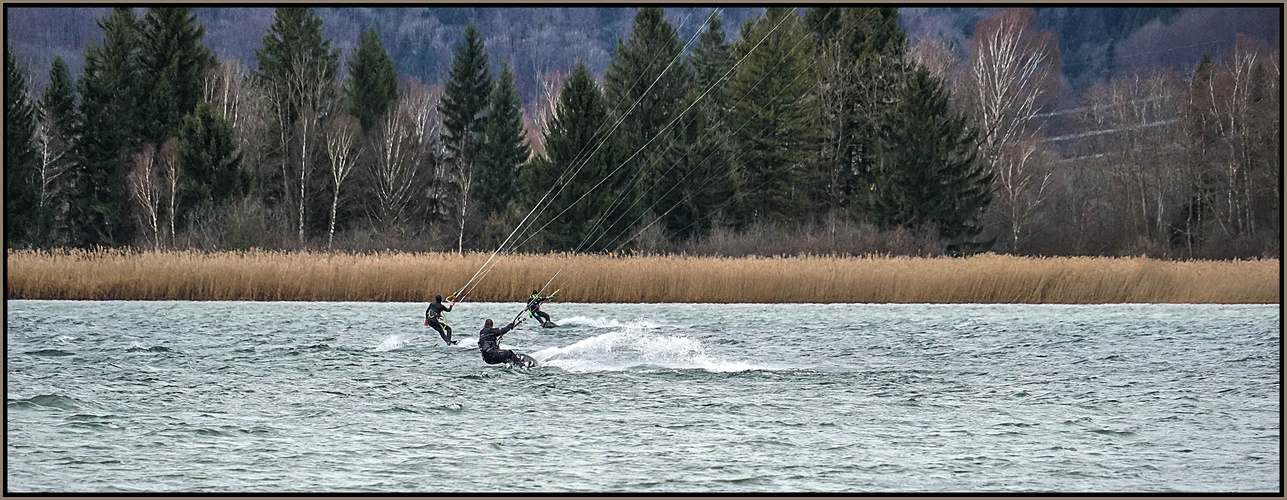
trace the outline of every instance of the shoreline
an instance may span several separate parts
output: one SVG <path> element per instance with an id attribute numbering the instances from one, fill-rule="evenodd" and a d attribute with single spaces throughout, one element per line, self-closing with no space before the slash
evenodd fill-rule
<path id="1" fill-rule="evenodd" d="M 1021 257 L 987 254 L 961 258 L 863 257 L 767 257 L 617 256 L 552 254 L 504 256 L 488 272 L 478 273 L 490 254 L 423 253 L 347 254 L 341 253 L 249 251 L 206 253 L 191 251 L 136 252 L 121 250 L 7 251 L 7 299 L 390 302 L 428 302 L 437 293 L 447 296 L 480 274 L 464 299 L 473 302 L 516 302 L 525 300 L 530 290 L 551 282 L 545 293 L 561 288 L 560 303 L 929 304 L 1114 304 L 1144 303 L 1279 304 L 1281 272 L 1279 260 L 1215 261 L 1167 261 L 1136 257 Z"/>

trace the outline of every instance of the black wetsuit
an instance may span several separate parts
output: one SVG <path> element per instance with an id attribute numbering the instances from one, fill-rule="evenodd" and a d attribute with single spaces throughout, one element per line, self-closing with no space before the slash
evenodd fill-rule
<path id="1" fill-rule="evenodd" d="M 441 316 L 443 312 L 451 312 L 452 306 L 444 306 L 441 302 L 435 301 L 430 304 L 426 310 L 426 321 L 428 325 L 435 329 L 446 343 L 450 345 L 458 343 L 458 341 L 452 341 L 452 330 L 450 326 L 443 323 Z"/>
<path id="2" fill-rule="evenodd" d="M 549 322 L 551 318 L 548 314 L 539 309 L 542 302 L 543 302 L 551 297 L 545 297 L 543 298 L 533 294 L 529 299 L 527 306 L 527 308 L 531 316 L 535 317 L 543 324 Z"/>
<path id="3" fill-rule="evenodd" d="M 515 325 L 508 325 L 502 328 L 484 328 L 480 331 L 478 345 L 484 361 L 489 364 L 494 364 L 506 362 L 520 362 L 517 356 L 512 350 L 502 349 L 499 348 L 499 342 L 502 336 L 513 329 Z"/>

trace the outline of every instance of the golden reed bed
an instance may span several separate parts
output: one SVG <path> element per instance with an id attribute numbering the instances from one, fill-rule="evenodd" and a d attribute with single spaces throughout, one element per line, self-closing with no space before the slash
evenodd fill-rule
<path id="1" fill-rule="evenodd" d="M 1278 260 L 1173 262 L 1141 258 L 1030 258 L 990 255 L 961 258 L 878 258 L 788 257 L 779 258 L 629 257 L 554 254 L 505 256 L 466 299 L 472 301 L 518 301 L 563 268 L 547 292 L 562 286 L 559 300 L 569 302 L 837 303 L 842 302 L 911 303 L 1279 303 L 1280 264 Z M 229 252 L 225 253 L 94 251 L 7 251 L 7 299 L 339 301 L 429 301 L 437 292 L 446 296 L 465 284 L 487 259 L 489 254 L 390 254 L 358 255 L 329 253 Z"/>

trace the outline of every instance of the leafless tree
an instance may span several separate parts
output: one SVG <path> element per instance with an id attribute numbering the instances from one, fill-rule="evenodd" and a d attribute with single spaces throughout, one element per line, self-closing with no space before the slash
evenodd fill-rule
<path id="1" fill-rule="evenodd" d="M 332 247 L 338 203 L 342 186 L 358 160 L 361 150 L 358 146 L 358 140 L 361 130 L 359 122 L 352 116 L 345 114 L 332 120 L 327 128 L 326 139 L 326 153 L 330 161 L 331 175 L 333 182 L 333 195 L 328 233 L 328 250 Z"/>
<path id="2" fill-rule="evenodd" d="M 413 118 L 417 167 L 424 181 L 418 184 L 423 193 L 419 208 L 428 223 L 441 223 L 450 220 L 456 193 L 460 191 L 445 159 L 447 154 L 445 146 L 441 139 L 442 121 L 439 105 L 443 90 L 442 85 L 425 85 L 413 78 L 407 78 L 404 83 L 401 95 L 405 96 L 404 105 Z"/>
<path id="3" fill-rule="evenodd" d="M 1126 231 L 1159 243 L 1167 241 L 1167 208 L 1178 191 L 1182 174 L 1175 166 L 1180 155 L 1178 142 L 1180 93 L 1177 76 L 1171 72 L 1158 70 L 1149 74 L 1133 74 L 1116 77 L 1107 84 L 1092 88 L 1087 95 L 1087 105 L 1083 111 L 1082 122 L 1089 132 L 1084 133 L 1099 153 L 1100 164 L 1108 171 L 1116 189 L 1116 205 L 1124 208 Z"/>
<path id="4" fill-rule="evenodd" d="M 374 191 L 374 208 L 372 214 L 382 231 L 401 230 L 406 220 L 407 212 L 413 198 L 418 180 L 417 157 L 418 142 L 414 106 L 410 101 L 415 98 L 403 92 L 396 107 L 389 111 L 373 130 L 372 146 L 375 156 L 370 172 Z"/>
<path id="5" fill-rule="evenodd" d="M 298 242 L 302 245 L 305 240 L 305 219 L 308 179 L 315 166 L 314 158 L 318 132 L 326 109 L 333 93 L 333 82 L 328 81 L 321 65 L 306 60 L 291 65 L 287 80 L 289 92 L 296 99 L 297 113 L 295 126 L 299 155 L 299 161 L 296 180 L 299 188 L 296 201 L 297 214 Z"/>
<path id="6" fill-rule="evenodd" d="M 1002 181 L 996 184 L 1001 199 L 1023 204 L 1001 207 L 1011 220 L 1011 246 L 1014 251 L 1020 246 L 1021 231 L 1027 217 L 1044 198 L 1015 190 L 1044 189 L 1049 173 L 1037 171 L 1041 163 L 1029 161 L 1039 156 L 1035 149 L 1039 143 L 1030 141 L 1030 134 L 1041 126 L 1033 121 L 1048 97 L 1060 82 L 1061 58 L 1053 33 L 1037 33 L 1031 28 L 1033 17 L 1032 9 L 1002 9 L 995 15 L 979 23 L 970 42 L 971 49 L 965 85 L 969 109 L 981 130 L 980 157 Z"/>
<path id="7" fill-rule="evenodd" d="M 959 68 L 959 61 L 949 46 L 941 40 L 930 40 L 912 44 L 908 51 L 908 57 L 928 69 L 932 75 L 950 84 L 954 82 Z"/>
<path id="8" fill-rule="evenodd" d="M 61 185 L 60 179 L 67 170 L 66 154 L 69 147 L 59 131 L 59 126 L 48 113 L 41 111 L 38 115 L 34 137 L 38 162 L 37 166 L 38 186 L 39 191 L 38 201 L 41 212 L 53 211 L 53 200 L 59 193 Z"/>
<path id="9" fill-rule="evenodd" d="M 156 145 L 148 144 L 133 157 L 134 167 L 128 177 L 132 196 L 138 202 L 140 222 L 144 229 L 152 237 L 154 250 L 159 250 L 160 244 L 160 237 L 158 223 L 158 212 L 160 197 L 160 183 L 155 163 L 157 154 Z"/>
<path id="10" fill-rule="evenodd" d="M 544 154 L 545 149 L 544 138 L 549 131 L 549 126 L 557 117 L 557 104 L 561 94 L 563 84 L 569 76 L 557 70 L 550 70 L 538 75 L 537 79 L 540 84 L 540 93 L 534 109 L 534 119 L 536 131 L 536 141 L 529 141 L 534 154 Z"/>
<path id="11" fill-rule="evenodd" d="M 178 181 L 180 173 L 180 155 L 178 139 L 173 137 L 162 144 L 158 153 L 161 169 L 168 183 L 168 195 L 169 201 L 167 213 L 169 214 L 169 241 L 173 246 L 175 234 L 176 204 Z"/>
<path id="12" fill-rule="evenodd" d="M 1255 40 L 1239 36 L 1232 52 L 1218 65 L 1217 74 L 1208 90 L 1215 132 L 1228 156 L 1224 162 L 1224 193 L 1222 206 L 1216 212 L 1217 218 L 1230 236 L 1242 234 L 1252 236 L 1256 235 L 1255 178 L 1261 169 L 1276 162 L 1256 161 L 1257 139 L 1263 136 L 1257 128 L 1269 127 L 1275 120 L 1254 120 L 1255 116 L 1264 105 L 1257 103 L 1277 89 L 1266 89 L 1266 83 L 1278 81 L 1277 57 Z"/>

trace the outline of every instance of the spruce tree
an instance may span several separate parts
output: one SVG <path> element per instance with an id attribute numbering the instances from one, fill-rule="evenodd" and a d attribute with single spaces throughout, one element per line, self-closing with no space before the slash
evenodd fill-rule
<path id="1" fill-rule="evenodd" d="M 679 157 L 684 145 L 678 141 L 684 135 L 679 123 L 671 124 L 687 106 L 685 96 L 691 79 L 690 70 L 680 56 L 684 47 L 674 26 L 665 19 L 663 7 L 643 7 L 635 15 L 629 39 L 619 45 L 604 75 L 604 92 L 615 114 L 623 117 L 616 133 L 623 138 L 623 144 L 632 154 L 638 152 L 625 168 L 640 179 L 635 185 L 640 206 L 663 212 L 682 195 L 675 182 L 687 173 L 679 171 Z M 677 226 L 674 220 L 665 220 L 664 228 Z M 604 124 L 605 134 L 611 124 Z"/>
<path id="2" fill-rule="evenodd" d="M 893 8 L 814 8 L 806 14 L 812 28 L 819 56 L 818 94 L 822 102 L 820 117 L 824 138 L 820 159 L 820 181 L 814 190 L 832 210 L 850 208 L 855 216 L 864 217 L 871 213 L 870 186 L 876 183 L 879 175 L 875 147 L 881 118 L 893 103 L 909 67 L 905 58 L 906 36 L 897 23 L 897 10 Z"/>
<path id="3" fill-rule="evenodd" d="M 202 43 L 206 30 L 205 26 L 198 23 L 192 9 L 187 7 L 154 7 L 149 9 L 140 22 L 139 70 L 145 85 L 152 88 L 144 94 L 147 98 L 144 104 L 143 130 L 147 140 L 153 143 L 159 143 L 174 135 L 183 116 L 191 111 L 202 97 L 202 80 L 215 63 L 215 57 L 211 50 Z"/>
<path id="4" fill-rule="evenodd" d="M 446 133 L 444 140 L 448 152 L 470 169 L 476 162 L 483 136 L 482 125 L 492 86 L 492 80 L 488 66 L 488 58 L 480 34 L 471 22 L 464 30 L 464 44 L 457 46 L 440 106 Z"/>
<path id="5" fill-rule="evenodd" d="M 730 45 L 726 43 L 721 18 L 712 14 L 688 62 L 694 73 L 686 100 L 694 105 L 684 118 L 682 141 L 685 145 L 685 154 L 677 160 L 682 162 L 685 177 L 679 181 L 682 198 L 677 205 L 662 207 L 670 210 L 667 231 L 678 238 L 684 239 L 707 234 L 716 218 L 736 210 L 729 206 L 734 193 L 731 163 L 732 159 L 728 123 L 725 119 L 728 102 L 726 95 L 727 81 L 725 77 L 734 64 Z"/>
<path id="6" fill-rule="evenodd" d="M 363 131 L 369 131 L 385 112 L 397 102 L 398 90 L 397 77 L 392 60 L 383 46 L 376 28 L 372 26 L 361 34 L 359 45 L 348 60 L 349 76 L 346 89 L 349 111 L 361 124 Z"/>
<path id="7" fill-rule="evenodd" d="M 930 224 L 937 227 L 939 234 L 947 243 L 947 250 L 955 254 L 973 253 L 985 249 L 991 242 L 978 242 L 983 212 L 991 200 L 992 174 L 986 171 L 982 162 L 975 161 L 977 133 L 969 127 L 965 116 L 952 110 L 949 105 L 949 93 L 944 84 L 922 67 L 914 71 L 903 88 L 900 102 L 885 114 L 877 144 L 877 152 L 886 173 L 874 187 L 875 201 L 874 208 L 883 226 L 917 228 Z"/>
<path id="8" fill-rule="evenodd" d="M 237 150 L 236 139 L 229 123 L 217 115 L 208 102 L 200 102 L 192 112 L 183 118 L 179 131 L 181 162 L 184 174 L 178 192 L 177 220 L 182 221 L 195 210 L 206 208 L 218 208 L 249 193 L 254 180 L 253 173 L 241 166 L 241 155 Z"/>
<path id="9" fill-rule="evenodd" d="M 530 208 L 542 203 L 534 228 L 545 226 L 542 236 L 549 247 L 555 250 L 595 250 L 608 249 L 618 241 L 617 237 L 631 220 L 625 204 L 617 203 L 614 210 L 608 209 L 618 197 L 625 195 L 624 174 L 608 175 L 624 158 L 617 136 L 597 134 L 602 123 L 611 117 L 604 97 L 581 60 L 564 85 L 556 108 L 556 117 L 550 124 L 545 137 L 546 156 L 531 161 L 520 173 L 524 203 Z M 594 247 L 582 247 L 582 243 L 599 236 Z"/>
<path id="10" fill-rule="evenodd" d="M 34 179 L 36 156 L 33 144 L 36 124 L 36 111 L 29 99 L 25 76 L 10 48 L 6 46 L 5 77 L 6 98 L 5 105 L 5 156 L 4 160 L 6 212 L 5 219 L 6 237 L 10 245 L 25 245 L 30 243 L 31 228 L 37 220 L 37 195 Z"/>
<path id="11" fill-rule="evenodd" d="M 483 122 L 485 141 L 481 152 L 477 193 L 483 213 L 490 215 L 502 210 L 516 197 L 518 168 L 527 160 L 529 153 L 524 137 L 521 104 L 514 82 L 514 76 L 506 59 L 490 97 L 489 110 Z"/>
<path id="12" fill-rule="evenodd" d="M 743 61 L 729 82 L 730 118 L 739 127 L 733 136 L 734 148 L 740 151 L 745 190 L 738 195 L 751 218 L 789 222 L 801 220 L 811 207 L 808 188 L 813 177 L 812 171 L 819 140 L 816 103 L 811 93 L 814 86 L 812 51 L 808 43 L 797 43 L 808 35 L 793 8 L 768 8 L 763 17 L 743 25 L 742 39 L 734 45 L 735 58 Z"/>
<path id="13" fill-rule="evenodd" d="M 68 131 L 73 122 L 75 109 L 75 85 L 68 72 L 67 66 L 61 56 L 56 56 L 50 68 L 50 83 L 41 96 L 41 107 L 61 131 Z"/>
<path id="14" fill-rule="evenodd" d="M 331 48 L 331 40 L 323 38 L 322 21 L 312 8 L 276 8 L 274 18 L 260 48 L 254 50 L 259 67 L 255 76 L 257 84 L 267 99 L 267 106 L 271 112 L 272 137 L 279 149 L 281 169 L 264 169 L 272 173 L 264 177 L 265 197 L 295 212 L 297 237 L 301 245 L 305 237 L 309 177 L 316 164 L 315 159 L 321 140 L 317 137 L 324 108 L 333 97 L 335 81 L 339 66 L 340 50 Z"/>
<path id="15" fill-rule="evenodd" d="M 77 123 L 75 95 L 75 84 L 69 75 L 66 64 L 61 57 L 56 57 L 50 68 L 50 82 L 39 100 L 38 115 L 47 128 L 47 145 L 53 163 L 48 166 L 52 182 L 47 186 L 40 186 L 41 180 L 37 177 L 35 185 L 38 195 L 43 197 L 36 227 L 38 235 L 35 239 L 38 245 L 50 245 L 63 236 L 62 225 L 64 216 L 62 205 L 68 194 L 65 190 L 69 176 L 66 169 L 71 161 L 69 149 L 73 141 Z"/>
<path id="16" fill-rule="evenodd" d="M 262 87 L 268 91 L 270 99 L 281 102 L 278 106 L 285 112 L 287 125 L 292 127 L 297 118 L 302 99 L 327 92 L 335 78 L 339 65 L 339 49 L 331 49 L 331 40 L 322 38 L 322 21 L 312 8 L 277 8 L 273 21 L 259 48 L 254 49 L 259 68 L 256 74 Z M 308 81 L 300 88 L 292 90 L 287 82 L 293 72 L 298 73 L 303 72 L 320 74 L 322 78 Z"/>
<path id="17" fill-rule="evenodd" d="M 77 83 L 81 100 L 72 152 L 75 165 L 71 173 L 75 194 L 72 201 L 72 219 L 73 241 L 80 246 L 128 244 L 132 239 L 134 226 L 128 220 L 130 197 L 126 182 L 126 159 L 138 142 L 139 81 L 137 60 L 138 44 L 138 22 L 129 8 L 114 8 L 112 13 L 98 23 L 104 34 L 102 45 L 93 42 L 86 50 L 84 71 Z"/>

